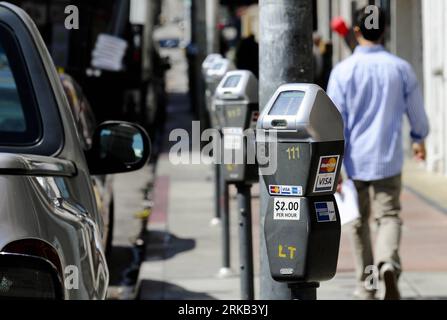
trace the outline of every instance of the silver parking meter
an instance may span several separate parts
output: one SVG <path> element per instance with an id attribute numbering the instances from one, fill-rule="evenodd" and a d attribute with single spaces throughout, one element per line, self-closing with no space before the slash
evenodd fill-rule
<path id="1" fill-rule="evenodd" d="M 214 58 L 206 71 L 205 75 L 206 89 L 206 100 L 207 110 L 209 114 L 210 118 L 211 126 L 214 128 L 219 128 L 219 124 L 216 116 L 214 104 L 214 97 L 215 91 L 218 85 L 227 72 L 234 69 L 234 66 L 230 60 L 222 58 L 223 59 L 218 59 Z"/>
<path id="2" fill-rule="evenodd" d="M 227 69 L 232 67 L 230 60 L 225 59 L 219 54 L 209 54 L 202 63 L 202 71 L 205 83 L 205 93 L 206 111 L 212 128 L 218 128 L 213 105 L 213 101 L 215 90 L 219 82 L 224 75 Z M 221 216 L 220 209 L 221 203 L 220 198 L 220 168 L 216 164 L 215 169 L 215 215 L 211 222 L 212 226 L 219 224 Z"/>
<path id="3" fill-rule="evenodd" d="M 294 293 L 294 288 L 317 288 L 319 282 L 331 279 L 335 275 L 337 263 L 341 228 L 339 214 L 334 195 L 336 189 L 344 152 L 344 141 L 342 117 L 333 103 L 323 90 L 315 84 L 287 84 L 280 87 L 271 98 L 259 118 L 257 127 L 264 133 L 277 135 L 274 144 L 263 145 L 269 155 L 276 154 L 276 170 L 265 171 L 266 165 L 260 165 L 260 172 L 269 192 L 265 218 L 264 230 L 271 275 L 274 280 L 288 283 Z"/>
<path id="4" fill-rule="evenodd" d="M 223 134 L 222 153 L 223 169 L 221 173 L 227 184 L 235 184 L 237 189 L 237 195 L 239 222 L 240 273 L 241 285 L 241 298 L 245 300 L 254 300 L 253 259 L 251 210 L 251 184 L 260 180 L 256 164 L 255 143 L 255 136 L 254 131 L 259 113 L 258 94 L 258 82 L 256 78 L 250 71 L 240 70 L 227 72 L 216 90 L 214 103 L 216 115 Z"/>
<path id="5" fill-rule="evenodd" d="M 211 67 L 216 60 L 218 60 L 223 59 L 222 55 L 214 53 L 213 54 L 209 54 L 205 59 L 202 64 L 202 72 L 205 77 L 206 75 L 207 70 Z"/>
<path id="6" fill-rule="evenodd" d="M 259 181 L 258 169 L 255 161 L 254 132 L 259 114 L 258 91 L 258 81 L 252 72 L 246 70 L 228 71 L 222 80 L 216 90 L 215 97 L 215 109 L 217 118 L 222 130 L 223 138 L 223 160 L 228 160 L 223 163 L 223 172 L 225 180 L 229 183 L 242 183 L 249 184 Z"/>
<path id="7" fill-rule="evenodd" d="M 215 174 L 215 216 L 212 222 L 212 226 L 222 222 L 223 238 L 222 246 L 223 244 L 223 261 L 222 266 L 219 272 L 220 277 L 224 277 L 232 274 L 230 267 L 230 249 L 229 204 L 229 193 L 228 186 L 221 173 L 222 169 L 221 165 L 217 164 L 214 166 Z M 216 129 L 221 130 L 216 116 L 214 98 L 215 90 L 219 83 L 226 73 L 234 68 L 234 67 L 230 60 L 221 58 L 222 59 L 213 58 L 209 64 L 205 74 L 206 90 L 206 99 L 207 109 L 212 127 Z"/>

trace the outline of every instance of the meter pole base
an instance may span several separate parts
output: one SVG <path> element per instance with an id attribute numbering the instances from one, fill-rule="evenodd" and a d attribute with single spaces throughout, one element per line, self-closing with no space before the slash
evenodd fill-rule
<path id="1" fill-rule="evenodd" d="M 222 165 L 219 165 L 218 168 L 220 172 L 219 176 L 220 178 L 219 184 L 220 184 L 219 190 L 220 188 L 219 200 L 220 212 L 221 216 L 220 216 L 222 228 L 222 268 L 230 269 L 230 227 L 229 204 L 229 186 L 224 178 L 223 172 Z"/>
<path id="2" fill-rule="evenodd" d="M 213 218 L 212 218 L 210 222 L 210 226 L 212 226 L 212 227 L 220 225 L 221 221 L 219 218 L 215 217 Z"/>
<path id="3" fill-rule="evenodd" d="M 233 276 L 234 274 L 233 270 L 229 268 L 223 267 L 221 267 L 217 275 L 218 278 L 228 278 Z"/>
<path id="4" fill-rule="evenodd" d="M 251 196 L 251 185 L 242 183 L 236 185 L 237 189 L 237 198 L 239 214 L 239 234 L 240 256 L 240 270 L 241 292 L 241 300 L 254 300 L 253 252 L 252 237 Z"/>
<path id="5" fill-rule="evenodd" d="M 292 283 L 288 285 L 290 289 L 291 293 L 291 300 L 317 300 L 317 288 L 319 287 L 319 283 Z"/>
<path id="6" fill-rule="evenodd" d="M 214 198 L 215 210 L 213 219 L 211 221 L 211 225 L 218 225 L 221 217 L 220 198 L 221 191 L 220 193 L 220 165 L 218 164 L 214 164 L 214 173 L 215 191 Z"/>

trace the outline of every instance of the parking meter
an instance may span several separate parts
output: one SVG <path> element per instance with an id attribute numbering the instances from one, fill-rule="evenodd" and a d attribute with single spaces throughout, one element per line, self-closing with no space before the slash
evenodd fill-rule
<path id="1" fill-rule="evenodd" d="M 342 117 L 333 103 L 323 90 L 315 84 L 288 84 L 279 87 L 266 106 L 259 118 L 257 127 L 264 133 L 276 135 L 275 143 L 263 145 L 270 157 L 276 155 L 276 170 L 265 173 L 265 165 L 260 166 L 260 173 L 268 189 L 268 201 L 265 218 L 264 230 L 271 275 L 274 280 L 289 283 L 316 283 L 330 279 L 335 275 L 337 263 L 341 230 L 339 213 L 334 196 L 336 189 L 344 152 L 344 141 Z M 262 147 L 260 141 L 257 148 Z"/>
<path id="2" fill-rule="evenodd" d="M 229 183 L 244 183 L 248 184 L 256 182 L 259 180 L 258 170 L 255 159 L 254 134 L 259 113 L 258 94 L 258 81 L 252 72 L 244 70 L 228 71 L 222 80 L 216 90 L 215 97 L 215 109 L 218 122 L 222 130 L 223 138 L 223 155 L 229 154 L 228 161 L 223 164 L 223 171 L 224 179 Z M 245 135 L 247 129 L 253 129 L 251 134 Z"/>
<path id="3" fill-rule="evenodd" d="M 258 95 L 258 82 L 256 78 L 250 71 L 238 70 L 226 73 L 216 90 L 214 104 L 216 117 L 223 134 L 222 155 L 222 176 L 227 184 L 235 184 L 237 189 L 238 214 L 239 218 L 240 277 L 241 281 L 241 298 L 245 300 L 254 300 L 253 262 L 251 206 L 251 185 L 259 180 L 258 170 L 256 164 L 254 130 L 249 131 L 246 129 L 255 129 L 259 112 Z"/>
<path id="4" fill-rule="evenodd" d="M 223 239 L 222 243 L 223 247 L 223 263 L 219 273 L 222 278 L 232 274 L 230 267 L 230 239 L 229 206 L 229 192 L 228 187 L 221 173 L 222 169 L 221 165 L 217 164 L 214 166 L 215 176 L 214 180 L 215 184 L 215 218 L 211 221 L 212 225 L 216 225 L 221 221 L 223 233 Z M 206 92 L 206 100 L 207 110 L 212 127 L 220 130 L 215 111 L 214 96 L 216 88 L 221 80 L 228 71 L 234 69 L 233 64 L 227 59 L 215 57 L 210 57 L 206 65 L 208 67 L 205 72 Z"/>
<path id="5" fill-rule="evenodd" d="M 234 69 L 234 67 L 230 60 L 226 59 L 213 59 L 208 68 L 205 75 L 206 89 L 206 100 L 207 110 L 209 114 L 210 118 L 211 126 L 214 128 L 219 128 L 219 124 L 216 116 L 214 104 L 214 97 L 215 91 L 218 85 L 227 72 Z"/>
<path id="6" fill-rule="evenodd" d="M 202 72 L 205 77 L 206 77 L 206 74 L 207 70 L 211 67 L 213 63 L 217 60 L 223 59 L 223 57 L 219 54 L 218 54 L 212 53 L 214 54 L 209 54 L 205 59 L 202 64 Z"/>

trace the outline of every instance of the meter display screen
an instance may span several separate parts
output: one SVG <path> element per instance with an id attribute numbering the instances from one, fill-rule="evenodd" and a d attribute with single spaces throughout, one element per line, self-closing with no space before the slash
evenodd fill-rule
<path id="1" fill-rule="evenodd" d="M 213 65 L 212 70 L 217 70 L 221 69 L 224 65 L 224 63 L 217 63 Z"/>
<path id="2" fill-rule="evenodd" d="M 237 87 L 238 84 L 241 78 L 241 76 L 237 75 L 233 76 L 230 76 L 225 82 L 223 86 L 223 88 L 233 88 Z"/>
<path id="3" fill-rule="evenodd" d="M 285 91 L 280 94 L 274 104 L 269 113 L 269 115 L 280 116 L 287 116 L 296 115 L 306 93 L 302 91 Z"/>

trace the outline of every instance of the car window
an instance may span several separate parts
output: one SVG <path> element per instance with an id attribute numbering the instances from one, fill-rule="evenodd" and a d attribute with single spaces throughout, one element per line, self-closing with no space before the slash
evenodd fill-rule
<path id="1" fill-rule="evenodd" d="M 22 106 L 18 92 L 16 83 L 13 76 L 8 59 L 2 45 L 0 43 L 0 106 L 1 104 L 0 113 L 0 131 L 7 132 L 26 132 L 26 123 Z"/>
<path id="2" fill-rule="evenodd" d="M 0 33 L 0 145 L 12 145 L 31 144 L 36 142 L 40 135 L 40 119 L 36 110 L 32 92 L 25 71 L 25 67 L 22 60 L 17 53 L 14 55 L 16 47 L 12 37 L 4 37 Z"/>

